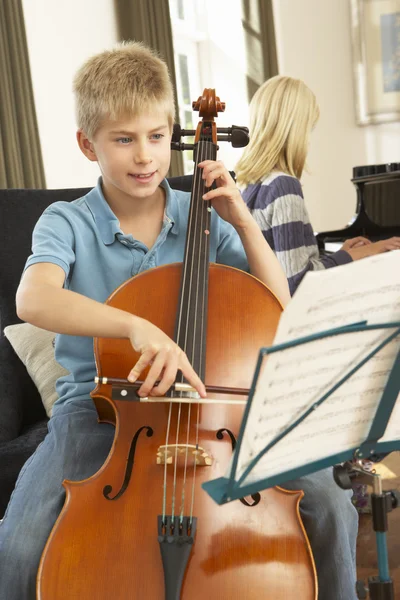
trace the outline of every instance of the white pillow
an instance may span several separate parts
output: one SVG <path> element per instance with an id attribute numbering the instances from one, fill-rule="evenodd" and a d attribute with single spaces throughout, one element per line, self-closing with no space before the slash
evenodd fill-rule
<path id="1" fill-rule="evenodd" d="M 41 396 L 47 415 L 51 416 L 52 408 L 54 403 L 58 397 L 55 387 L 56 379 L 69 373 L 55 360 L 54 349 L 54 345 L 55 333 L 41 329 L 28 323 L 7 326 L 3 331 L 17 355 L 26 367 L 29 374 L 36 386 Z"/>

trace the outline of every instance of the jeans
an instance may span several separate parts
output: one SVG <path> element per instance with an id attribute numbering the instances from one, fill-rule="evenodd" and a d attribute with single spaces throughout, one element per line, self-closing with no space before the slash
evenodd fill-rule
<path id="1" fill-rule="evenodd" d="M 318 600 L 358 600 L 355 589 L 356 577 L 356 543 L 358 531 L 358 514 L 351 501 L 352 490 L 341 490 L 334 481 L 331 467 L 281 485 L 281 487 L 294 490 L 302 489 L 305 495 L 300 503 L 300 513 L 312 550 L 317 572 L 319 591 Z"/>
<path id="2" fill-rule="evenodd" d="M 89 477 L 99 470 L 109 453 L 114 435 L 114 426 L 107 424 L 98 425 L 96 412 L 92 399 L 71 401 L 61 406 L 55 405 L 53 415 L 48 424 L 49 433 L 39 447 L 22 468 L 3 521 L 0 525 L 0 600 L 36 600 L 36 576 L 41 555 L 52 528 L 64 504 L 65 492 L 61 484 L 64 479 L 81 480 Z M 355 551 L 358 521 L 358 516 L 350 500 L 350 494 L 340 489 L 334 482 L 331 469 L 327 469 L 281 486 L 290 489 L 304 489 L 305 495 L 300 506 L 303 520 L 312 548 L 317 568 L 319 587 L 319 599 L 324 600 L 356 600 L 355 587 Z"/>

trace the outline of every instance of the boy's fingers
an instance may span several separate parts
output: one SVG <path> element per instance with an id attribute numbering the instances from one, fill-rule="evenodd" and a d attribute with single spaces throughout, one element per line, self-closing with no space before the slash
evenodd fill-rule
<path id="1" fill-rule="evenodd" d="M 217 171 L 220 172 L 229 173 L 225 165 L 220 161 L 205 161 L 197 165 L 202 168 L 202 174 L 203 178 L 204 178 L 211 173 L 213 173 Z"/>
<path id="2" fill-rule="evenodd" d="M 166 358 L 166 354 L 165 351 L 160 351 L 156 356 L 150 369 L 143 383 L 139 389 L 137 393 L 141 396 L 148 396 L 152 390 L 162 371 L 163 370 Z"/>
<path id="3" fill-rule="evenodd" d="M 217 179 L 220 177 L 225 177 L 226 179 L 227 171 L 224 167 L 223 167 L 219 165 L 215 165 L 215 167 L 211 166 L 206 169 L 204 169 L 202 177 L 208 182 L 208 181 Z"/>
<path id="4" fill-rule="evenodd" d="M 178 360 L 176 355 L 171 357 L 171 359 L 165 364 L 163 366 L 164 371 L 157 386 L 152 388 L 151 387 L 152 395 L 157 396 L 164 396 L 166 392 L 170 389 L 176 378 L 176 374 L 178 369 Z M 162 371 L 161 369 L 157 376 L 158 377 Z"/>
<path id="5" fill-rule="evenodd" d="M 206 397 L 206 391 L 205 387 L 203 383 L 190 364 L 186 356 L 184 356 L 181 362 L 180 368 L 183 374 L 192 387 L 194 387 L 199 393 L 201 397 Z"/>
<path id="6" fill-rule="evenodd" d="M 221 187 L 214 189 L 207 192 L 207 193 L 203 195 L 203 199 L 209 201 L 215 198 L 220 198 L 218 197 L 224 196 L 231 197 L 231 188 L 224 187 Z"/>
<path id="7" fill-rule="evenodd" d="M 151 362 L 156 352 L 153 350 L 146 350 L 141 356 L 128 375 L 128 379 L 131 383 L 135 382 L 141 373 Z"/>

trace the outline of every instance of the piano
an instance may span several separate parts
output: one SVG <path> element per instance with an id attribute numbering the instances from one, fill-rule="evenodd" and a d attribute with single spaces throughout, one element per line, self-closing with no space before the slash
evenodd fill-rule
<path id="1" fill-rule="evenodd" d="M 360 166 L 353 167 L 353 177 L 351 181 L 355 184 L 357 195 L 356 214 L 344 229 L 323 232 L 316 234 L 319 249 L 321 253 L 327 253 L 338 250 L 343 243 L 348 239 L 360 236 L 366 237 L 373 241 L 377 241 L 395 236 L 400 236 L 400 163 L 389 163 L 385 164 Z"/>

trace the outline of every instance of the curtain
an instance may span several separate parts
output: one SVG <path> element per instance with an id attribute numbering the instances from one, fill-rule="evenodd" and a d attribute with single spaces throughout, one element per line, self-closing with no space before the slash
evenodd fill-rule
<path id="1" fill-rule="evenodd" d="M 268 79 L 279 73 L 277 55 L 272 0 L 242 0 L 242 4 L 243 18 L 242 22 L 245 35 L 247 62 L 247 78 L 248 100 L 250 101 L 258 87 Z"/>
<path id="2" fill-rule="evenodd" d="M 167 64 L 170 74 L 174 90 L 176 110 L 178 110 L 178 104 L 176 90 L 176 81 L 172 35 L 172 31 L 168 0 L 114 0 L 116 12 L 118 32 L 120 40 L 130 40 L 141 41 L 158 52 L 160 56 Z M 183 175 L 183 160 L 181 152 L 172 151 L 171 163 L 168 175 L 173 176 Z"/>
<path id="3" fill-rule="evenodd" d="M 0 188 L 45 188 L 45 178 L 35 111 L 27 45 L 21 0 L 1 0 L 0 5 Z"/>

